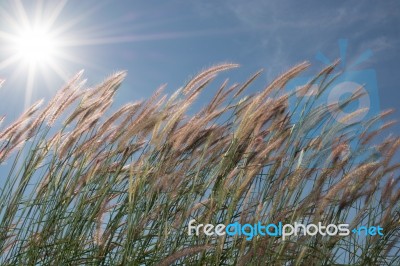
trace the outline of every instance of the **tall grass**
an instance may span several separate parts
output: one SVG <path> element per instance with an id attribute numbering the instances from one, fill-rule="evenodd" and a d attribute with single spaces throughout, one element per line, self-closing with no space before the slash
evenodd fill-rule
<path id="1" fill-rule="evenodd" d="M 297 105 L 302 118 L 294 122 L 288 103 L 289 95 L 284 90 L 287 83 L 308 67 L 305 62 L 290 69 L 256 94 L 247 94 L 246 90 L 261 73 L 257 73 L 242 84 L 230 85 L 223 83 L 213 99 L 193 116 L 187 111 L 219 72 L 235 68 L 236 64 L 221 64 L 201 72 L 171 96 L 164 96 L 161 87 L 149 100 L 128 104 L 110 115 L 114 96 L 126 73 L 116 73 L 94 88 L 86 89 L 80 72 L 45 106 L 39 101 L 0 133 L 0 156 L 4 185 L 0 191 L 0 265 L 296 265 L 330 265 L 342 263 L 360 265 L 400 265 L 399 236 L 399 177 L 395 174 L 400 164 L 392 160 L 400 145 L 400 138 L 391 136 L 382 141 L 382 132 L 392 121 L 374 130 L 373 125 L 391 112 L 386 112 L 360 125 L 340 123 L 331 118 L 329 106 Z M 190 219 L 203 223 L 278 223 L 350 223 L 350 229 L 363 225 L 381 225 L 384 229 L 384 236 L 293 236 L 284 240 L 280 237 L 255 237 L 249 242 L 245 236 L 226 236 L 188 235 L 187 225 Z M 314 83 L 322 91 L 329 87 L 335 64 L 321 71 L 304 89 L 309 89 Z M 312 139 L 303 136 L 318 128 L 322 134 Z M 351 153 L 344 152 L 351 141 L 359 143 Z M 363 132 L 351 135 L 351 129 L 361 127 Z M 378 152 L 371 154 L 367 152 L 372 145 Z M 311 150 L 311 157 L 304 157 Z"/>

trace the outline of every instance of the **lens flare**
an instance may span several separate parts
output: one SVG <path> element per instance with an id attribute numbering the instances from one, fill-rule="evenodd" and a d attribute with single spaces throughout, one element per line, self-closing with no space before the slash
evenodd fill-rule
<path id="1" fill-rule="evenodd" d="M 38 27 L 38 28 L 29 29 L 22 32 L 16 39 L 15 45 L 18 56 L 27 63 L 30 64 L 46 63 L 50 64 L 53 63 L 52 60 L 56 50 L 56 44 L 50 33 L 42 28 Z"/>

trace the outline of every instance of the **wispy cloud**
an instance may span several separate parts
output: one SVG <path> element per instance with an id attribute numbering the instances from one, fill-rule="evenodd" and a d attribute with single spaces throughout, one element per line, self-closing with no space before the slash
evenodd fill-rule
<path id="1" fill-rule="evenodd" d="M 254 43 L 258 52 L 265 51 L 258 57 L 268 64 L 272 64 L 276 71 L 282 71 L 286 67 L 302 59 L 301 56 L 311 59 L 317 52 L 326 50 L 331 57 L 339 57 L 338 50 L 332 51 L 332 47 L 337 47 L 337 39 L 348 38 L 353 49 L 348 51 L 356 54 L 371 48 L 376 53 L 392 47 L 398 43 L 398 36 L 391 31 L 399 31 L 399 26 L 395 26 L 393 22 L 400 22 L 398 16 L 400 9 L 400 5 L 393 1 L 388 1 L 384 3 L 372 1 L 356 1 L 314 3 L 316 1 L 284 1 L 274 0 L 270 1 L 254 0 L 245 1 L 234 0 L 225 3 L 223 8 L 220 3 L 209 1 L 203 1 L 196 7 L 206 15 L 214 16 L 223 9 L 259 38 L 258 43 Z M 387 28 L 387 32 L 381 31 L 386 25 L 391 25 L 392 29 Z"/>

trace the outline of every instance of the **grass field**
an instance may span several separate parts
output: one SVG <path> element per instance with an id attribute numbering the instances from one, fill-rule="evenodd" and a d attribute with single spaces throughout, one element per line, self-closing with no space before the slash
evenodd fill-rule
<path id="1" fill-rule="evenodd" d="M 0 265 L 324 265 L 344 264 L 359 265 L 400 265 L 399 201 L 400 197 L 398 169 L 400 164 L 393 159 L 400 145 L 399 136 L 386 136 L 385 131 L 394 122 L 384 119 L 392 111 L 387 111 L 370 120 L 348 125 L 332 119 L 329 106 L 299 105 L 300 119 L 294 122 L 288 104 L 289 95 L 284 89 L 287 83 L 308 67 L 306 62 L 292 68 L 253 95 L 247 91 L 261 72 L 257 73 L 242 84 L 231 85 L 225 81 L 214 97 L 202 110 L 190 115 L 188 110 L 219 72 L 238 67 L 234 64 L 216 65 L 198 74 L 171 96 L 164 95 L 162 87 L 145 101 L 128 104 L 117 109 L 111 103 L 126 73 L 116 73 L 94 88 L 86 90 L 80 72 L 48 103 L 37 102 L 9 126 L 3 126 L 0 131 L 0 167 L 4 168 L 0 193 Z M 188 222 L 193 219 L 202 223 L 220 224 L 239 223 L 292 223 L 296 222 L 333 224 L 348 223 L 350 229 L 365 226 L 380 225 L 385 235 L 365 236 L 354 234 L 346 236 L 293 236 L 286 238 L 257 236 L 247 241 L 245 236 L 226 236 L 188 235 Z M 317 85 L 320 91 L 328 89 L 335 69 L 334 64 L 322 70 L 304 89 Z M 303 137 L 318 127 L 322 134 L 312 138 Z M 351 153 L 346 152 L 350 143 L 358 143 Z M 356 95 L 342 104 L 347 104 L 361 96 Z M 353 128 L 362 128 L 361 132 L 351 134 Z M 354 113 L 341 122 L 350 120 Z M 369 153 L 372 146 L 377 152 Z M 305 155 L 313 151 L 306 161 Z"/>

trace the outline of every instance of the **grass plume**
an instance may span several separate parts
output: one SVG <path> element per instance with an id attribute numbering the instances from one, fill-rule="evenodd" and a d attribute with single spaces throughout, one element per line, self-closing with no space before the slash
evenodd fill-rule
<path id="1" fill-rule="evenodd" d="M 126 74 L 122 72 L 115 73 L 93 89 L 85 89 L 81 71 L 43 108 L 37 102 L 12 124 L 0 131 L 0 162 L 11 166 L 8 172 L 1 171 L 4 184 L 0 191 L 0 265 L 202 265 L 332 265 L 340 263 L 359 265 L 400 265 L 398 169 L 400 165 L 393 160 L 400 145 L 399 138 L 391 136 L 383 142 L 376 139 L 394 122 L 386 123 L 377 130 L 351 135 L 351 129 L 361 125 L 351 123 L 344 125 L 329 118 L 329 106 L 318 106 L 296 111 L 302 114 L 298 121 L 292 120 L 293 112 L 288 107 L 291 94 L 284 91 L 287 83 L 310 66 L 306 62 L 289 69 L 258 93 L 242 96 L 262 72 L 257 72 L 242 84 L 230 85 L 227 79 L 203 110 L 191 115 L 187 112 L 206 86 L 210 86 L 218 73 L 239 66 L 235 64 L 221 64 L 202 71 L 170 97 L 162 94 L 163 86 L 149 100 L 123 106 L 114 113 L 110 111 L 115 94 Z M 191 218 L 203 223 L 263 222 L 268 223 L 283 221 L 287 223 L 320 221 L 326 223 L 350 223 L 353 228 L 364 224 L 384 226 L 384 237 L 330 236 L 290 237 L 284 240 L 279 237 L 256 237 L 249 241 L 242 237 L 188 236 L 187 225 Z M 323 70 L 303 88 L 306 92 L 316 85 L 322 91 L 329 87 L 337 62 Z M 363 122 L 364 128 L 368 128 L 389 113 Z M 312 139 L 303 137 L 317 128 L 322 129 L 321 135 Z M 379 156 L 364 152 L 374 144 L 379 151 Z M 346 153 L 349 143 L 359 140 L 356 149 Z M 344 118 L 348 123 L 357 113 Z M 314 150 L 311 157 L 304 155 Z M 327 151 L 332 151 L 332 156 L 326 156 Z"/>

